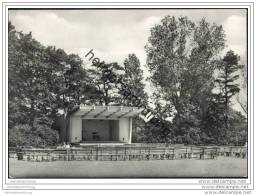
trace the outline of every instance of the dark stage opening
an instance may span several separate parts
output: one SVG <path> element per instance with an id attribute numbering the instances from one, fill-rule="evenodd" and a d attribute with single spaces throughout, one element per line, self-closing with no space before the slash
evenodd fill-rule
<path id="1" fill-rule="evenodd" d="M 89 119 L 83 119 L 82 122 L 82 141 L 96 142 L 105 141 L 118 141 L 119 139 L 119 121 L 117 120 L 107 120 Z"/>

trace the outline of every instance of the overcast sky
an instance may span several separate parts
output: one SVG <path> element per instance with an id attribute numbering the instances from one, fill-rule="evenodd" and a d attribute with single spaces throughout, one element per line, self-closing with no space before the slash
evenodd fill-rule
<path id="1" fill-rule="evenodd" d="M 17 10 L 13 10 L 9 11 L 9 20 L 13 23 L 17 30 L 27 32 L 31 31 L 34 37 L 39 41 L 45 45 L 54 45 L 68 52 L 78 53 L 83 57 L 86 52 L 93 48 L 95 55 L 106 62 L 118 61 L 116 62 L 123 62 L 124 58 L 130 53 L 134 53 L 138 55 L 142 64 L 145 64 L 146 56 L 144 48 L 148 39 L 151 27 L 155 24 L 160 22 L 161 18 L 167 15 L 176 16 L 188 16 L 192 21 L 197 22 L 204 16 L 208 22 L 215 23 L 223 26 L 226 33 L 227 47 L 232 49 L 237 52 L 243 59 L 246 53 L 246 10 L 232 9 L 185 9 L 179 10 L 170 9 L 160 10 Z"/>
<path id="2" fill-rule="evenodd" d="M 69 53 L 78 53 L 86 63 L 85 55 L 89 50 L 93 49 L 95 56 L 106 62 L 117 62 L 122 63 L 129 53 L 135 53 L 139 58 L 142 65 L 145 65 L 146 59 L 146 55 L 144 47 L 150 34 L 150 28 L 155 24 L 159 23 L 162 18 L 167 15 L 174 16 L 187 16 L 191 21 L 198 22 L 203 16 L 208 21 L 219 25 L 223 25 L 226 35 L 226 50 L 231 49 L 241 56 L 242 63 L 246 63 L 246 36 L 247 32 L 246 27 L 246 9 L 163 9 L 159 10 L 155 9 L 145 9 L 143 10 L 9 10 L 9 19 L 18 31 L 28 32 L 32 32 L 33 37 L 39 41 L 44 45 L 53 45 L 64 50 Z M 143 69 L 146 73 L 144 66 Z"/>

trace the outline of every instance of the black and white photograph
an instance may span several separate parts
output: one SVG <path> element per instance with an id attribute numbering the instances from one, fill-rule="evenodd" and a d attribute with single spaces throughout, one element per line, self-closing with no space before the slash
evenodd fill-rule
<path id="1" fill-rule="evenodd" d="M 246 9 L 107 9 L 61 10 L 11 9 L 8 14 L 8 136 L 9 158 L 9 178 L 31 178 L 52 177 L 56 178 L 83 177 L 126 177 L 247 177 L 247 59 L 246 28 L 247 14 Z"/>
<path id="2" fill-rule="evenodd" d="M 9 181 L 49 181 L 79 181 L 83 178 L 93 182 L 98 179 L 124 181 L 130 180 L 136 183 L 136 179 L 161 179 L 179 180 L 201 179 L 198 184 L 203 185 L 205 180 L 218 179 L 238 179 L 241 185 L 251 178 L 251 143 L 252 129 L 250 116 L 249 97 L 251 86 L 248 79 L 251 61 L 248 33 L 251 19 L 247 7 L 208 7 L 148 6 L 128 7 L 58 6 L 27 6 L 10 6 L 5 13 L 6 61 L 6 90 L 5 107 L 6 127 L 4 139 L 6 164 L 5 175 Z"/>

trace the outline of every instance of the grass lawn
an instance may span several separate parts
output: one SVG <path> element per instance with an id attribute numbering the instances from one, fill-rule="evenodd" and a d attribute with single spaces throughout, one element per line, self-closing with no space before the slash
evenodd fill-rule
<path id="1" fill-rule="evenodd" d="M 74 178 L 81 177 L 79 178 L 106 177 L 126 177 L 130 178 L 139 177 L 247 177 L 247 159 L 227 157 L 218 157 L 218 160 L 196 160 L 192 159 L 186 160 L 163 160 L 141 161 L 66 161 L 44 162 L 36 162 L 20 161 L 12 159 L 9 160 L 9 175 L 13 178 Z"/>

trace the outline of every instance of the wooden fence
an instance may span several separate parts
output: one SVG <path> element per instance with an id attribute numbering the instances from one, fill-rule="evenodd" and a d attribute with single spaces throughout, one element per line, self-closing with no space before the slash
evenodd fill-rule
<path id="1" fill-rule="evenodd" d="M 14 148 L 9 148 L 9 158 L 17 158 L 18 160 L 37 161 L 70 161 L 74 160 L 79 161 L 98 161 L 116 161 L 139 160 L 163 160 L 186 159 L 215 159 L 219 156 L 224 156 L 246 158 L 247 156 L 247 147 L 216 147 L 199 147 L 195 146 L 187 147 L 160 147 L 146 146 L 142 147 L 130 146 L 108 146 L 104 147 L 96 146 L 88 146 L 86 147 L 82 147 L 80 148 L 76 147 L 68 149 L 52 149 L 24 148 L 18 151 Z"/>

